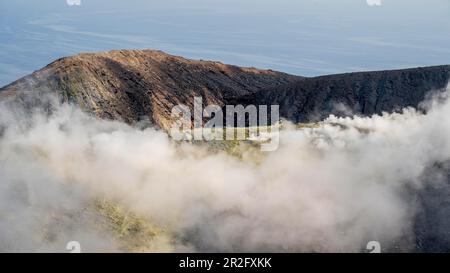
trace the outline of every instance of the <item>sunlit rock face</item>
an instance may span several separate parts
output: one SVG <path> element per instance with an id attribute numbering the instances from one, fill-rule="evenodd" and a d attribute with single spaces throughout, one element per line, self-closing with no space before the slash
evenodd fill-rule
<path id="1" fill-rule="evenodd" d="M 246 95 L 253 94 L 265 88 L 274 87 L 293 82 L 301 78 L 283 73 L 269 70 L 263 70 L 226 65 L 218 62 L 190 60 L 180 57 L 169 55 L 159 51 L 145 50 L 134 50 L 132 51 L 115 51 L 93 54 L 82 54 L 57 60 L 44 68 L 9 85 L 0 90 L 0 98 L 11 98 L 17 95 L 16 91 L 47 92 L 58 94 L 63 100 L 75 102 L 85 110 L 103 118 L 120 120 L 131 123 L 144 119 L 148 119 L 163 128 L 168 128 L 171 110 L 175 105 L 184 104 L 191 106 L 196 95 L 202 97 L 205 104 L 225 105 L 228 100 Z"/>

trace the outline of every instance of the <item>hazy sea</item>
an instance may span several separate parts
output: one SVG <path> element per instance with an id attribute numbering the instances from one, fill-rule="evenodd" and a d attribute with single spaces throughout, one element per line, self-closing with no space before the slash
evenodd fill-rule
<path id="1" fill-rule="evenodd" d="M 445 64 L 450 64 L 450 0 L 442 0 L 269 0 L 168 0 L 162 1 L 144 0 L 0 0 L 0 87 L 45 65 L 57 58 L 78 53 L 118 49 L 159 49 L 169 53 L 199 59 L 210 59 L 239 65 L 273 69 L 300 75 L 311 76 L 352 71 L 386 69 Z"/>

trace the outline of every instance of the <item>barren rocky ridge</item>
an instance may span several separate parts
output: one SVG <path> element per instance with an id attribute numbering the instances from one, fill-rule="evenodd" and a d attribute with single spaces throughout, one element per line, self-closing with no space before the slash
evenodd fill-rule
<path id="1" fill-rule="evenodd" d="M 121 120 L 131 124 L 145 118 L 160 127 L 167 129 L 170 125 L 171 120 L 170 116 L 172 107 L 178 104 L 192 105 L 194 96 L 202 96 L 204 104 L 216 104 L 222 106 L 229 104 L 247 104 L 266 105 L 279 104 L 281 116 L 295 122 L 307 122 L 321 119 L 330 114 L 345 115 L 357 114 L 364 115 L 395 111 L 407 106 L 417 107 L 430 91 L 444 89 L 450 78 L 450 66 L 439 66 L 388 71 L 351 73 L 308 78 L 274 71 L 240 67 L 211 61 L 191 60 L 152 50 L 119 50 L 99 53 L 86 53 L 60 59 L 39 70 L 0 89 L 0 99 L 17 99 L 19 93 L 27 92 L 48 92 L 58 94 L 62 100 L 76 103 L 85 110 L 101 118 Z"/>

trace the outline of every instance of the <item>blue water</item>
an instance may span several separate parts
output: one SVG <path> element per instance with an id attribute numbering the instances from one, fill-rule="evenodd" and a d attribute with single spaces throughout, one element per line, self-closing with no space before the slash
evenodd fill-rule
<path id="1" fill-rule="evenodd" d="M 450 64 L 450 0 L 381 0 L 382 6 L 369 6 L 366 0 L 169 0 L 162 1 L 144 0 L 81 0 L 81 6 L 68 5 L 66 0 L 0 0 L 0 87 L 41 67 L 60 57 L 79 53 L 117 49 L 159 49 L 169 53 L 199 59 L 210 59 L 239 65 L 273 69 L 300 75 L 310 76 L 353 71 L 400 68 L 444 64 Z"/>

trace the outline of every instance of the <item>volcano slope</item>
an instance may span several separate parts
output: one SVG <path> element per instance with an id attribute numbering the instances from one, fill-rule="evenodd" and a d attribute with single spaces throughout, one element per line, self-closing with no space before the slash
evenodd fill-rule
<path id="1" fill-rule="evenodd" d="M 232 104 L 280 105 L 280 116 L 296 123 L 305 123 L 319 121 L 332 114 L 340 116 L 348 116 L 352 115 L 369 116 L 386 112 L 392 113 L 406 107 L 420 108 L 421 102 L 437 91 L 445 89 L 450 78 L 450 66 L 439 66 L 388 71 L 363 72 L 307 78 L 274 71 L 239 67 L 216 62 L 192 60 L 166 54 L 160 51 L 144 50 L 120 51 L 83 54 L 60 59 L 39 70 L 0 89 L 0 101 L 17 101 L 33 105 L 35 98 L 45 97 L 45 94 L 56 94 L 62 102 L 71 102 L 81 107 L 84 111 L 103 119 L 117 120 L 132 124 L 145 120 L 158 127 L 168 129 L 171 124 L 171 108 L 181 103 L 192 107 L 194 96 L 202 96 L 204 104 L 216 104 L 220 106 Z M 417 239 L 417 251 L 450 251 L 450 238 L 447 234 L 450 227 L 450 205 L 447 199 L 450 190 L 449 183 L 436 187 L 430 182 L 418 197 L 423 208 L 417 216 L 414 227 Z M 432 173 L 443 173 L 448 183 L 450 175 L 449 163 L 438 161 L 436 166 L 430 166 Z"/>
<path id="2" fill-rule="evenodd" d="M 169 129 L 171 121 L 171 110 L 175 105 L 184 104 L 192 107 L 194 96 L 201 96 L 205 105 L 213 104 L 221 106 L 229 104 L 245 104 L 265 105 L 280 104 L 280 116 L 295 122 L 308 122 L 320 120 L 331 114 L 343 116 L 357 114 L 365 116 L 396 111 L 406 107 L 418 107 L 430 91 L 444 90 L 450 78 L 450 66 L 440 66 L 388 71 L 352 73 L 308 78 L 290 75 L 276 71 L 245 68 L 209 61 L 191 60 L 152 50 L 121 50 L 107 52 L 82 54 L 57 60 L 43 68 L 0 89 L 0 100 L 11 99 L 27 99 L 21 94 L 30 92 L 36 94 L 49 93 L 58 94 L 62 101 L 74 102 L 84 110 L 101 118 L 113 119 L 132 123 L 145 119 L 162 128 Z"/>

